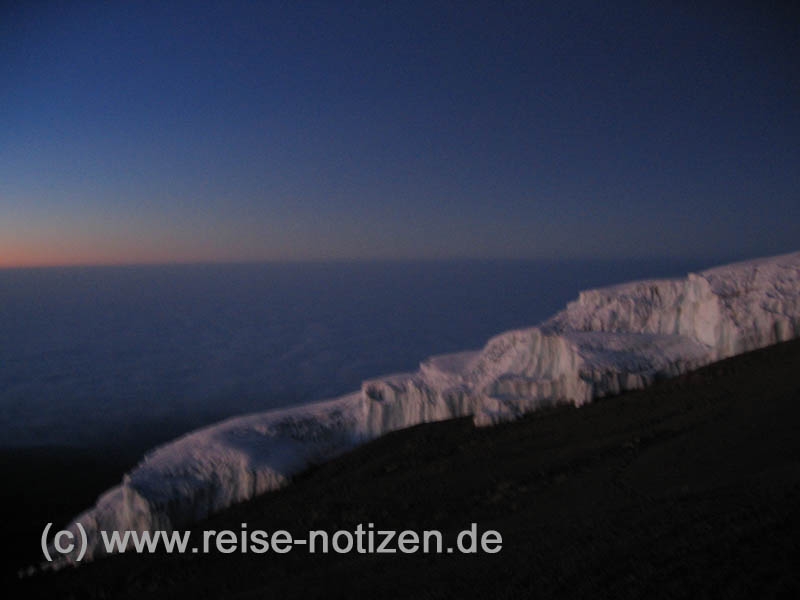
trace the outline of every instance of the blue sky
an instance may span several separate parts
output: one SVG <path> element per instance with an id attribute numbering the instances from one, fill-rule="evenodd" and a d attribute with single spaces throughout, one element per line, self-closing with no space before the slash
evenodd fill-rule
<path id="1" fill-rule="evenodd" d="M 740 257 L 796 250 L 800 236 L 800 14 L 778 3 L 722 4 L 713 9 L 672 2 L 574 2 L 553 3 L 347 2 L 146 2 L 4 3 L 0 16 L 0 265 L 265 260 L 491 257 L 516 258 Z"/>

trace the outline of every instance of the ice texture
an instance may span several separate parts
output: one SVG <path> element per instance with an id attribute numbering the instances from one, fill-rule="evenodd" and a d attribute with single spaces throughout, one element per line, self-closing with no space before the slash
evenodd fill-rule
<path id="1" fill-rule="evenodd" d="M 541 407 L 564 403 L 581 405 L 600 397 L 643 387 L 660 378 L 672 377 L 723 358 L 800 336 L 800 252 L 796 253 L 722 266 L 679 279 L 641 281 L 585 291 L 564 310 L 535 327 L 507 332 L 490 339 L 482 350 L 428 358 L 417 372 L 364 381 L 360 391 L 324 402 L 234 418 L 194 432 L 151 451 L 120 483 L 101 496 L 95 506 L 78 516 L 68 528 L 77 535 L 77 522 L 82 524 L 88 536 L 87 560 L 104 554 L 99 530 L 170 530 L 194 522 L 231 505 L 285 485 L 294 474 L 388 432 L 426 422 L 471 415 L 478 426 L 510 420 Z M 57 566 L 75 561 L 76 554 L 60 557 Z"/>

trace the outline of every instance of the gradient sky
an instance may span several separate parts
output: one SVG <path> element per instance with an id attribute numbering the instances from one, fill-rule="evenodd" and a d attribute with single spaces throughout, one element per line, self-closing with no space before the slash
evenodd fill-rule
<path id="1" fill-rule="evenodd" d="M 528 258 L 750 256 L 800 249 L 800 13 L 771 2 L 700 9 L 687 2 L 370 2 L 33 2 L 3 3 L 0 12 L 0 265 L 254 260 L 488 257 Z"/>

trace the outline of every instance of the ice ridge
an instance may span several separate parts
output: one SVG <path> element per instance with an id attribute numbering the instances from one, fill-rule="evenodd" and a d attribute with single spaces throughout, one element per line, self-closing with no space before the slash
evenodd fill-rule
<path id="1" fill-rule="evenodd" d="M 584 291 L 562 311 L 535 327 L 507 332 L 490 339 L 482 350 L 428 358 L 417 372 L 367 380 L 358 392 L 315 404 L 233 418 L 199 430 L 150 451 L 119 485 L 102 494 L 95 506 L 75 518 L 68 528 L 78 536 L 77 522 L 85 529 L 88 541 L 85 560 L 104 554 L 99 531 L 172 529 L 194 522 L 229 506 L 285 485 L 294 474 L 386 433 L 421 423 L 471 415 L 477 424 L 486 425 L 506 421 L 545 406 L 563 403 L 581 405 L 600 397 L 646 386 L 656 379 L 675 376 L 717 360 L 800 336 L 800 252 L 790 254 L 728 265 L 675 279 L 649 280 Z M 77 552 L 60 558 L 56 567 L 76 561 Z"/>

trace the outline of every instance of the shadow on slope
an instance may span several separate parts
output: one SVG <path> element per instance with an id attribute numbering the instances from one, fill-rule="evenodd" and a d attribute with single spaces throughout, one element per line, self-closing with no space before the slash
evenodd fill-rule
<path id="1" fill-rule="evenodd" d="M 503 550 L 497 555 L 311 555 L 298 548 L 288 554 L 117 556 L 78 568 L 16 582 L 16 591 L 23 597 L 128 598 L 335 598 L 594 597 L 772 597 L 800 590 L 800 437 L 796 433 L 800 410 L 800 340 L 729 359 L 641 391 L 599 401 L 579 409 L 561 408 L 531 415 L 517 422 L 476 430 L 468 419 L 423 425 L 389 435 L 301 475 L 287 488 L 233 508 L 195 527 L 195 540 L 203 529 L 240 531 L 242 522 L 252 529 L 285 529 L 302 538 L 311 529 L 354 529 L 358 523 L 375 523 L 381 529 L 441 529 L 451 538 L 475 521 L 481 530 L 494 529 L 503 534 Z"/>

